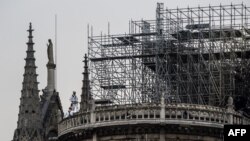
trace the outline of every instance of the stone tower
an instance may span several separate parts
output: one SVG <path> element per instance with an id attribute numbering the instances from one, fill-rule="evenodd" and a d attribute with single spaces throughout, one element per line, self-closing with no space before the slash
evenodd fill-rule
<path id="1" fill-rule="evenodd" d="M 48 63 L 47 64 L 47 85 L 45 89 L 43 89 L 43 92 L 41 96 L 41 119 L 43 124 L 44 136 L 44 141 L 56 141 L 57 139 L 58 133 L 57 129 L 58 125 L 57 124 L 59 120 L 61 120 L 63 113 L 63 112 L 60 100 L 59 94 L 56 90 L 55 83 L 55 76 L 56 64 L 54 63 L 53 50 L 53 45 L 51 39 L 49 39 L 48 42 L 49 42 L 47 46 Z"/>
<path id="2" fill-rule="evenodd" d="M 89 80 L 88 65 L 87 54 L 85 54 L 84 65 L 83 79 L 82 83 L 83 81 L 82 92 L 81 96 L 80 109 L 81 111 L 85 111 L 89 110 L 90 106 L 91 102 L 90 104 L 91 98 L 90 91 L 89 86 L 90 88 L 89 84 Z"/>
<path id="3" fill-rule="evenodd" d="M 28 47 L 26 52 L 27 54 L 25 61 L 26 61 L 24 69 L 25 69 L 24 73 L 23 84 L 21 92 L 18 120 L 17 124 L 17 128 L 15 132 L 13 140 L 16 141 L 43 141 L 43 136 L 42 125 L 40 117 L 41 111 L 40 112 L 39 94 L 37 78 L 35 61 L 33 45 L 34 45 L 32 38 L 33 38 L 32 34 L 33 30 L 32 27 L 32 26 L 31 22 L 28 31 L 29 35 L 28 38 L 27 47 Z"/>
<path id="4" fill-rule="evenodd" d="M 58 134 L 58 121 L 62 119 L 63 112 L 60 100 L 59 94 L 55 88 L 55 71 L 56 65 L 53 58 L 53 45 L 51 40 L 49 38 L 48 51 L 48 58 L 49 60 L 47 64 L 47 84 L 46 88 L 42 90 L 42 94 L 39 99 L 39 94 L 35 62 L 33 45 L 34 45 L 32 38 L 33 38 L 32 33 L 33 30 L 30 22 L 29 30 L 28 31 L 29 33 L 27 45 L 28 46 L 27 53 L 25 68 L 23 83 L 21 94 L 18 119 L 17 125 L 17 129 L 15 131 L 13 141 L 56 141 Z"/>

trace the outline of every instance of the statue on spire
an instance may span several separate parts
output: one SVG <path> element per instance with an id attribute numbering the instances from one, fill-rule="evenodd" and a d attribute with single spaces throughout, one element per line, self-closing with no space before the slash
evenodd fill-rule
<path id="1" fill-rule="evenodd" d="M 51 39 L 48 40 L 49 43 L 47 45 L 48 48 L 47 49 L 48 61 L 49 59 L 48 64 L 54 64 L 53 53 L 53 45 Z"/>

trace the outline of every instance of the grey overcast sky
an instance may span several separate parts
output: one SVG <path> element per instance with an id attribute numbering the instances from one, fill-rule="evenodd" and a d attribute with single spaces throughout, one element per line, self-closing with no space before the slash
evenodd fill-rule
<path id="1" fill-rule="evenodd" d="M 32 22 L 34 30 L 35 53 L 38 77 L 40 91 L 46 86 L 46 65 L 47 61 L 46 48 L 47 41 L 50 37 L 54 42 L 55 28 L 55 14 L 57 14 L 57 49 L 58 47 L 57 56 L 57 89 L 59 92 L 64 110 L 69 106 L 69 97 L 74 89 L 79 97 L 81 92 L 83 64 L 82 62 L 84 53 L 87 53 L 87 24 L 93 25 L 94 29 L 94 35 L 99 35 L 101 31 L 107 33 L 108 22 L 110 22 L 111 30 L 111 34 L 116 33 L 128 33 L 128 23 L 130 19 L 136 20 L 147 19 L 155 19 L 155 10 L 157 2 L 164 2 L 165 7 L 171 8 L 192 6 L 203 6 L 225 4 L 231 4 L 229 3 L 240 4 L 243 2 L 250 8 L 250 0 L 0 0 L 0 88 L 1 97 L 0 100 L 0 140 L 5 141 L 12 140 L 14 131 L 17 126 L 17 123 L 22 85 L 26 52 L 27 47 L 26 45 L 28 33 L 27 32 L 29 22 Z"/>

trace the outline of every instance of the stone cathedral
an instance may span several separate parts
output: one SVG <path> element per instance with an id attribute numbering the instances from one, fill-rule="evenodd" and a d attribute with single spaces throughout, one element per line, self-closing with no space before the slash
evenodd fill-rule
<path id="1" fill-rule="evenodd" d="M 28 31 L 29 35 L 28 36 L 27 48 L 25 62 L 24 72 L 23 79 L 20 102 L 19 111 L 18 117 L 17 128 L 14 133 L 13 141 L 42 141 L 57 140 L 58 136 L 58 122 L 62 120 L 64 115 L 59 95 L 55 88 L 55 73 L 56 65 L 54 61 L 53 52 L 53 44 L 51 40 L 48 40 L 47 49 L 48 60 L 47 67 L 47 85 L 42 91 L 42 95 L 39 96 L 38 84 L 37 78 L 38 74 L 36 72 L 35 58 L 34 54 L 35 52 L 32 31 L 33 33 L 34 29 L 32 29 L 32 24 L 30 23 Z M 85 70 L 83 74 L 84 76 L 82 91 L 82 101 L 80 102 L 80 106 L 81 110 L 87 109 L 89 103 L 88 82 L 88 73 L 87 58 L 85 54 Z"/>
<path id="2" fill-rule="evenodd" d="M 57 137 L 58 132 L 57 125 L 58 119 L 62 118 L 63 112 L 59 96 L 59 93 L 55 89 L 55 78 L 54 74 L 55 74 L 56 65 L 53 60 L 53 46 L 51 40 L 49 40 L 48 49 L 48 56 L 49 60 L 47 64 L 48 76 L 47 87 L 42 90 L 42 94 L 39 98 L 39 94 L 37 77 L 35 61 L 36 60 L 34 54 L 35 53 L 32 33 L 33 31 L 31 22 L 28 31 L 29 35 L 27 45 L 27 55 L 25 59 L 25 63 L 23 79 L 20 102 L 18 118 L 17 127 L 15 131 L 13 141 L 46 141 L 55 137 Z"/>
<path id="3" fill-rule="evenodd" d="M 110 35 L 110 33 L 97 36 L 88 33 L 88 55 L 85 55 L 81 96 L 79 102 L 76 98 L 72 99 L 69 111 L 79 103 L 80 109 L 72 113 L 68 112 L 68 117 L 64 116 L 59 92 L 55 88 L 55 74 L 56 66 L 53 54 L 53 42 L 48 39 L 47 50 L 48 59 L 47 68 L 47 86 L 39 93 L 34 52 L 35 54 L 31 22 L 28 31 L 28 39 L 19 110 L 17 127 L 14 133 L 13 141 L 223 141 L 223 135 L 224 125 L 250 125 L 250 119 L 250 39 L 250 8 L 243 4 L 185 8 L 165 9 L 163 3 L 157 3 L 155 20 L 149 20 L 129 21 L 129 33 Z"/>

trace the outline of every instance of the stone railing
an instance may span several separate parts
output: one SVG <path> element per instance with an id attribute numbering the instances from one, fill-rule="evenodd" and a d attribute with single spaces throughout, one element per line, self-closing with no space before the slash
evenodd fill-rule
<path id="1" fill-rule="evenodd" d="M 82 113 L 78 113 L 70 117 L 63 119 L 59 124 L 59 136 L 60 136 L 74 130 L 93 128 L 116 125 L 137 124 L 172 124 L 195 125 L 209 127 L 213 127 L 222 128 L 226 124 L 250 124 L 250 120 L 244 117 L 240 114 L 231 109 L 221 108 L 210 106 L 203 105 L 181 104 L 162 104 L 158 105 L 152 104 L 147 105 L 144 104 L 140 105 L 133 105 L 105 106 L 97 107 L 93 110 L 89 112 Z"/>

